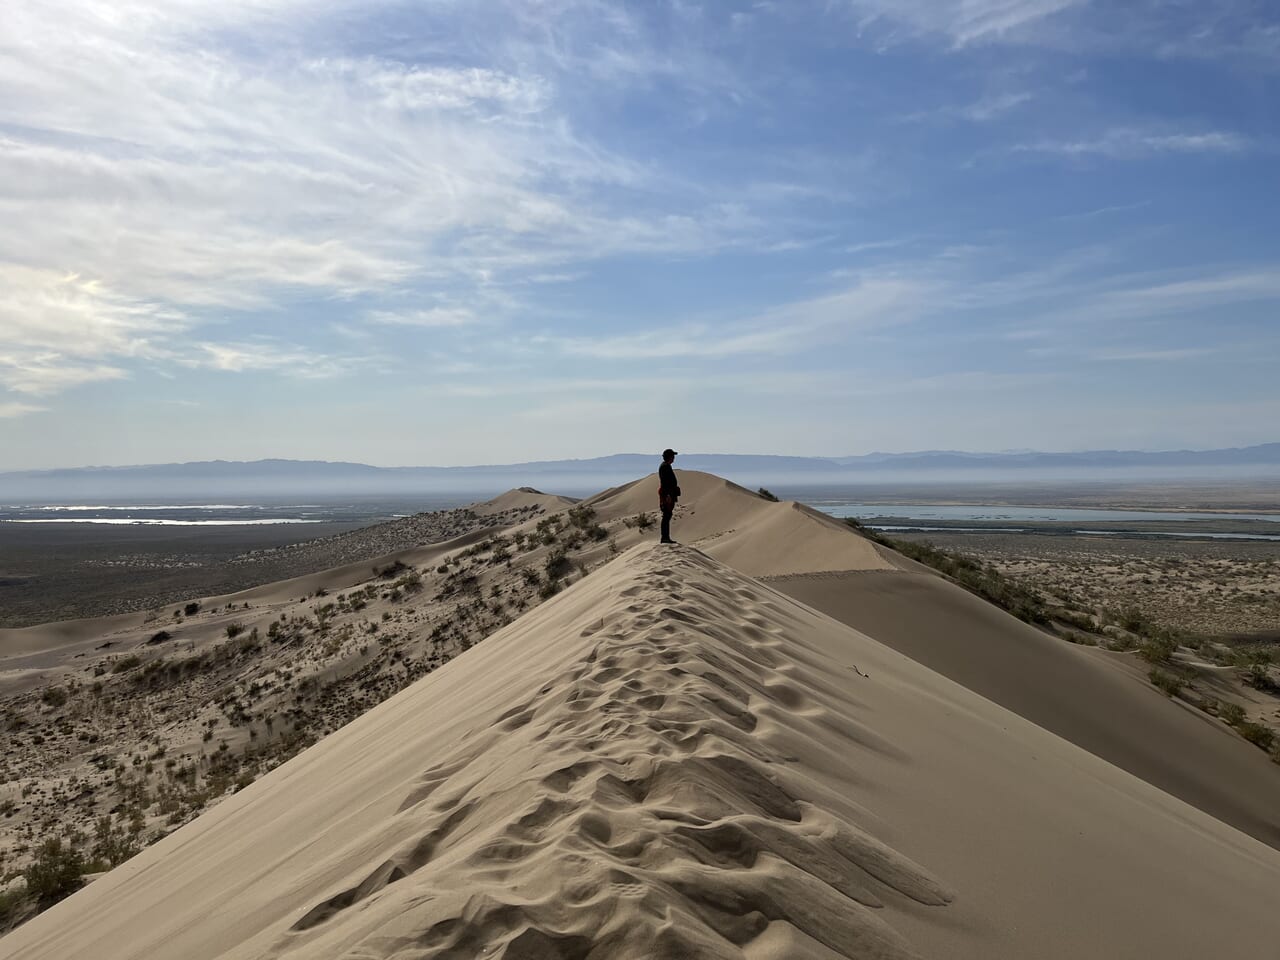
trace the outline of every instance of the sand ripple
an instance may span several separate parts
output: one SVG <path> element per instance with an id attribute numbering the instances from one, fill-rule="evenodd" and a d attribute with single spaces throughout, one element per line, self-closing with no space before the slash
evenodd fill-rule
<path id="1" fill-rule="evenodd" d="M 952 897 L 928 872 L 794 784 L 775 736 L 777 717 L 791 717 L 795 729 L 833 719 L 806 670 L 777 671 L 787 622 L 753 582 L 719 570 L 716 579 L 696 575 L 711 562 L 690 550 L 654 551 L 637 561 L 636 580 L 584 634 L 595 640 L 586 658 L 527 701 L 508 708 L 455 753 L 424 769 L 400 804 L 395 849 L 370 851 L 362 876 L 307 909 L 270 950 L 270 957 L 493 958 L 625 958 L 782 956 L 915 958 L 911 945 L 877 914 L 888 898 L 941 907 Z M 841 750 L 872 749 L 852 727 L 839 737 Z"/>

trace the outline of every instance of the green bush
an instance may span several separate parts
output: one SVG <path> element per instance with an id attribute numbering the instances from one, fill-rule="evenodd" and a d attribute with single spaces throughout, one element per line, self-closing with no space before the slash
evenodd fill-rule
<path id="1" fill-rule="evenodd" d="M 568 512 L 569 520 L 572 525 L 585 530 L 594 525 L 596 518 L 596 513 L 594 509 L 586 505 L 572 508 Z"/>
<path id="2" fill-rule="evenodd" d="M 51 686 L 45 689 L 41 695 L 41 701 L 55 709 L 62 707 L 66 702 L 68 698 L 68 693 L 63 687 Z"/>
<path id="3" fill-rule="evenodd" d="M 11 929 L 23 921 L 25 914 L 34 909 L 25 891 L 11 891 L 0 893 L 0 935 Z"/>
<path id="4" fill-rule="evenodd" d="M 1186 684 L 1181 677 L 1153 667 L 1148 675 L 1150 682 L 1161 690 L 1169 697 L 1176 697 Z"/>
<path id="5" fill-rule="evenodd" d="M 1142 611 L 1135 607 L 1129 606 L 1117 612 L 1114 616 L 1118 625 L 1131 632 L 1140 633 L 1146 630 L 1148 623 Z"/>
<path id="6" fill-rule="evenodd" d="M 1164 635 L 1145 639 L 1139 646 L 1139 656 L 1151 663 L 1165 663 L 1169 661 L 1176 649 L 1176 641 L 1170 636 Z"/>
<path id="7" fill-rule="evenodd" d="M 1261 691 L 1270 691 L 1275 685 L 1270 675 L 1267 663 L 1256 661 L 1250 664 L 1245 676 L 1245 682 Z"/>
<path id="8" fill-rule="evenodd" d="M 81 875 L 85 872 L 85 860 L 70 843 L 65 844 L 61 838 L 49 838 L 38 850 L 34 862 L 24 871 L 29 893 L 43 904 L 51 904 L 67 897 L 82 885 Z"/>
<path id="9" fill-rule="evenodd" d="M 1243 721 L 1235 727 L 1243 738 L 1264 750 L 1270 750 L 1276 740 L 1274 731 L 1266 725 L 1250 721 Z"/>
<path id="10" fill-rule="evenodd" d="M 1245 721 L 1245 711 L 1239 704 L 1228 702 L 1224 702 L 1219 705 L 1218 713 L 1219 717 L 1226 723 L 1231 726 L 1237 726 Z"/>
<path id="11" fill-rule="evenodd" d="M 564 550 L 556 550 L 547 556 L 545 563 L 545 572 L 548 580 L 552 581 L 566 574 L 572 568 L 572 564 Z"/>
<path id="12" fill-rule="evenodd" d="M 779 502 L 779 498 L 766 488 L 760 487 L 757 492 L 759 496 L 766 500 L 773 502 Z"/>

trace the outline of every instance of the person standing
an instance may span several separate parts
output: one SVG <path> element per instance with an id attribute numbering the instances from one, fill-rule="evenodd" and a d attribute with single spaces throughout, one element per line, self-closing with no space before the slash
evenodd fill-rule
<path id="1" fill-rule="evenodd" d="M 663 461 L 658 470 L 660 482 L 659 503 L 662 516 L 660 543 L 674 543 L 670 535 L 670 521 L 681 492 L 672 465 L 677 452 L 669 448 L 663 452 Z"/>

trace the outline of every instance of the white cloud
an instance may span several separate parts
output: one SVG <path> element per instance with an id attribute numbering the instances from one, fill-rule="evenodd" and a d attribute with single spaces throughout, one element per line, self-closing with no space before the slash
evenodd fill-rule
<path id="1" fill-rule="evenodd" d="M 384 310 L 369 311 L 365 318 L 372 323 L 386 325 L 411 326 L 428 328 L 457 327 L 467 326 L 476 322 L 476 317 L 470 309 L 457 307 L 433 307 L 398 311 Z"/>
<path id="2" fill-rule="evenodd" d="M 363 362 L 361 358 L 344 357 L 339 358 L 318 353 L 294 345 L 265 340 L 233 343 L 218 343 L 204 342 L 194 345 L 194 349 L 178 357 L 178 362 L 187 366 L 235 373 L 268 371 L 301 378 L 316 379 L 341 375 Z"/>
<path id="3" fill-rule="evenodd" d="M 44 411 L 46 408 L 25 403 L 17 402 L 0 402 L 0 419 L 9 418 L 9 419 L 16 418 Z"/>
<path id="4" fill-rule="evenodd" d="M 1238 153 L 1250 147 L 1249 139 L 1231 132 L 1213 131 L 1190 133 L 1160 133 L 1124 128 L 1110 130 L 1096 138 L 1075 140 L 1045 140 L 1014 146 L 1014 152 L 1039 153 L 1077 157 L 1098 156 L 1122 159 L 1134 159 L 1164 153 Z"/>
<path id="5" fill-rule="evenodd" d="M 571 355 L 617 360 L 690 357 L 709 358 L 739 355 L 798 353 L 858 332 L 910 321 L 919 313 L 926 299 L 927 289 L 918 281 L 887 275 L 866 275 L 850 288 L 836 293 L 786 304 L 735 322 L 718 324 L 696 323 L 665 327 L 638 334 L 570 338 L 546 337 L 534 342 L 549 345 Z"/>
<path id="6" fill-rule="evenodd" d="M 1070 8 L 1082 5 L 1085 0 L 848 0 L 849 4 L 863 19 L 864 29 L 884 22 L 905 29 L 909 35 L 942 34 L 958 46 L 984 41 L 997 40 Z"/>
<path id="7" fill-rule="evenodd" d="M 1199 347 L 1197 348 L 1140 349 L 1122 349 L 1099 351 L 1094 354 L 1096 359 L 1111 362 L 1175 362 L 1193 359 L 1198 359 L 1221 352 L 1217 347 Z"/>
<path id="8" fill-rule="evenodd" d="M 631 252 L 705 252 L 749 241 L 759 226 L 737 209 L 696 209 L 650 169 L 580 137 L 567 116 L 554 73 L 590 51 L 602 80 L 613 82 L 639 69 L 647 48 L 631 19 L 588 4 L 580 10 L 608 25 L 610 43 L 542 48 L 492 39 L 492 50 L 446 43 L 407 63 L 383 57 L 308 56 L 308 46 L 335 26 L 348 30 L 369 11 L 352 0 L 232 0 L 214 5 L 190 0 L 86 0 L 53 4 L 38 0 L 11 0 L 0 9 L 0 222 L 0 334 L 5 348 L 43 349 L 42 382 L 56 390 L 58 363 L 82 371 L 116 369 L 123 360 L 174 358 L 165 339 L 200 327 L 214 308 L 265 311 L 287 299 L 376 297 L 423 282 L 460 300 L 501 279 L 549 280 L 580 260 Z M 461 309 L 392 310 L 371 315 L 373 322 L 455 327 L 471 321 Z M 535 36 L 546 18 L 510 8 L 518 36 Z M 622 208 L 605 194 L 620 185 L 659 199 Z M 465 6 L 445 6 L 422 14 L 457 17 L 479 16 Z M 231 353 L 213 368 L 262 369 Z M 511 68 L 466 63 L 498 50 Z M 610 61 L 630 36 L 635 65 Z"/>
<path id="9" fill-rule="evenodd" d="M 1138 285 L 1102 293 L 1094 299 L 1088 308 L 1104 319 L 1153 316 L 1223 305 L 1280 300 L 1280 267 L 1266 269 L 1248 270 L 1147 285 Z"/>
<path id="10" fill-rule="evenodd" d="M 958 111 L 961 116 L 977 122 L 985 122 L 1004 114 L 1033 99 L 1035 95 L 1026 91 L 1011 91 L 1006 93 L 988 95 L 962 108 Z"/>

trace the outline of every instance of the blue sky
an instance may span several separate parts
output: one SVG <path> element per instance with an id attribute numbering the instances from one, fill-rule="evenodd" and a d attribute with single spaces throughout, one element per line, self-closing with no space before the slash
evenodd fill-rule
<path id="1" fill-rule="evenodd" d="M 651 450 L 845 455 L 876 450 L 1226 447 L 1280 439 L 1280 13 L 1270 2 L 1137 0 L 1122 5 L 1066 0 L 838 0 L 740 3 L 451 0 L 7 0 L 0 20 L 0 469 L 273 456 L 407 464 L 504 462 Z"/>

